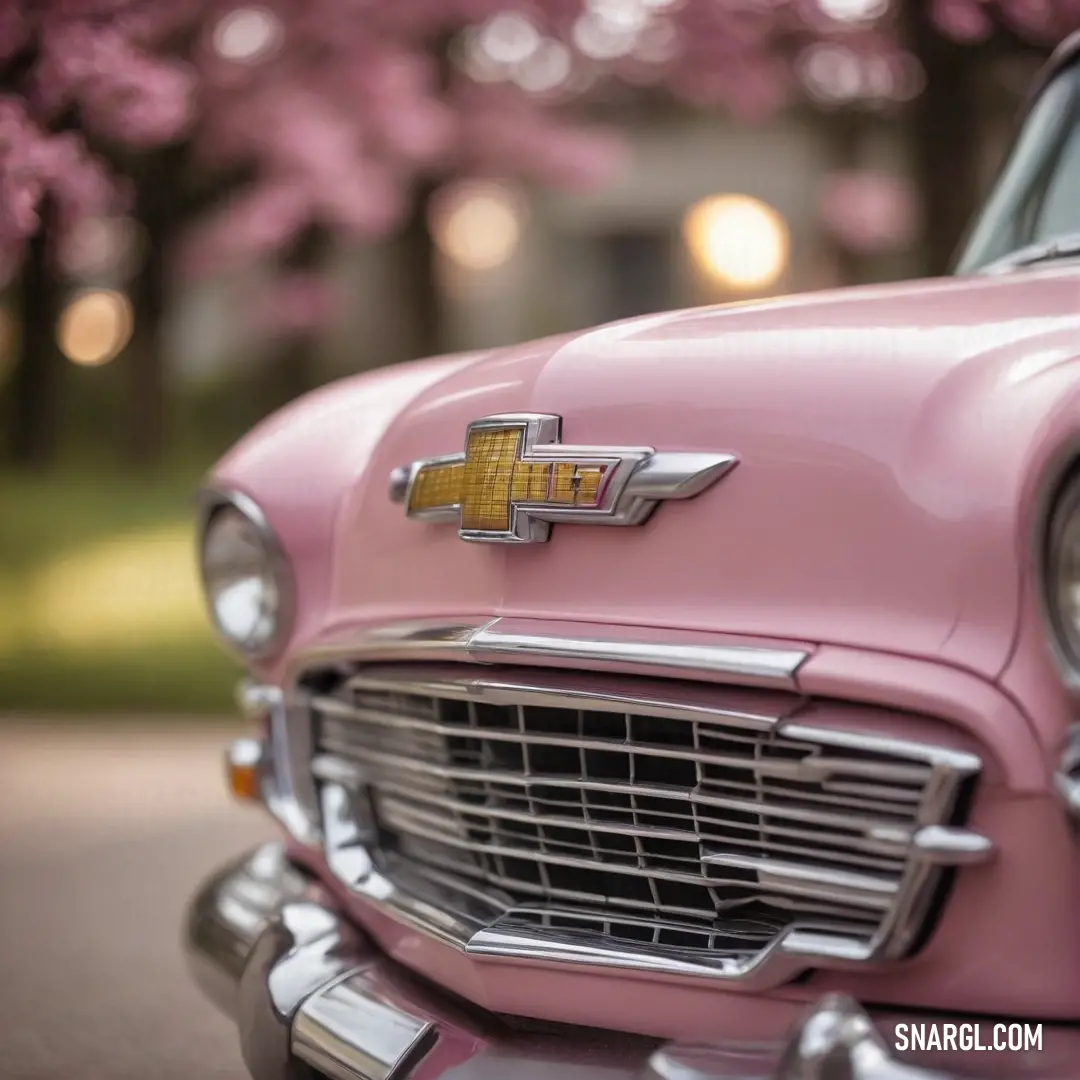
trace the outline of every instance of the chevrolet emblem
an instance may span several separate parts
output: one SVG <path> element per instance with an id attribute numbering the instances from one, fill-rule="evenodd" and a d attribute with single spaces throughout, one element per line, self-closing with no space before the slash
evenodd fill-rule
<path id="1" fill-rule="evenodd" d="M 735 455 L 719 453 L 658 452 L 646 447 L 577 446 L 560 444 L 561 417 L 544 414 L 507 414 L 484 417 L 468 425 L 464 452 L 421 460 L 393 471 L 390 481 L 390 498 L 405 505 L 406 516 L 426 522 L 456 522 L 462 540 L 490 542 L 545 542 L 553 523 L 642 525 L 661 500 L 690 498 L 702 492 L 737 464 Z"/>

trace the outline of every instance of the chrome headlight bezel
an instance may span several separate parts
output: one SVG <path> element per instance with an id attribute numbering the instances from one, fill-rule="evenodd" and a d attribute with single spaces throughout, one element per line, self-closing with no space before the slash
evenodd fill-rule
<path id="1" fill-rule="evenodd" d="M 199 493 L 200 510 L 197 537 L 197 554 L 204 601 L 209 619 L 221 643 L 231 652 L 246 661 L 266 660 L 279 653 L 291 632 L 295 613 L 295 588 L 291 565 L 277 536 L 259 505 L 244 493 L 230 489 L 208 488 Z M 264 579 L 272 583 L 275 594 L 272 625 L 264 631 L 243 636 L 231 632 L 220 616 L 215 594 L 219 591 L 220 585 L 209 572 L 207 554 L 208 543 L 223 515 L 238 515 L 258 546 Z"/>

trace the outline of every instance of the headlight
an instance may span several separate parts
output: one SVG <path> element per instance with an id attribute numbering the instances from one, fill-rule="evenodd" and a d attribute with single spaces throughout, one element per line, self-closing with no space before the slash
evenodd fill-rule
<path id="1" fill-rule="evenodd" d="M 288 565 L 277 540 L 256 504 L 243 495 L 213 493 L 208 496 L 200 547 L 201 574 L 209 613 L 218 632 L 227 645 L 253 657 L 270 653 L 288 632 L 292 611 L 292 583 Z"/>

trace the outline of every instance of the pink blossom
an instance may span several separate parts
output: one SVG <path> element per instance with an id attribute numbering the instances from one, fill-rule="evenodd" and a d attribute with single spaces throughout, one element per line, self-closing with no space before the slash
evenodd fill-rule
<path id="1" fill-rule="evenodd" d="M 915 234 L 917 226 L 916 199 L 910 183 L 900 177 L 883 172 L 840 172 L 828 178 L 821 195 L 820 206 L 823 223 L 842 245 L 853 251 L 871 253 L 899 249 L 910 243 Z"/>
<path id="2" fill-rule="evenodd" d="M 979 0 L 934 0 L 931 10 L 933 21 L 945 35 L 959 41 L 977 41 L 985 39 L 992 31 L 992 22 L 987 11 L 986 4 Z"/>
<path id="3" fill-rule="evenodd" d="M 563 109 L 588 87 L 621 82 L 657 86 L 690 103 L 723 108 L 742 121 L 757 122 L 786 106 L 796 89 L 795 60 L 813 46 L 843 51 L 853 89 L 843 100 L 902 99 L 918 89 L 898 36 L 897 3 L 928 3 L 939 32 L 957 41 L 980 41 L 1000 19 L 1031 40 L 1045 41 L 1080 25 L 1080 0 L 893 0 L 893 11 L 852 23 L 828 14 L 820 0 L 683 0 L 647 10 L 639 37 L 604 59 L 573 34 L 584 0 L 246 0 L 0 0 L 0 69 L 8 96 L 0 97 L 0 254 L 19 251 L 38 225 L 42 200 L 51 196 L 63 227 L 122 204 L 125 189 L 86 145 L 141 149 L 187 138 L 204 168 L 250 168 L 254 183 L 195 227 L 185 251 L 186 267 L 205 270 L 265 259 L 279 253 L 310 223 L 342 230 L 355 240 L 382 236 L 399 224 L 417 180 L 456 174 L 515 176 L 560 186 L 587 187 L 610 182 L 622 162 L 621 142 L 609 131 L 592 129 Z M 441 54 L 445 42 L 482 29 L 492 17 L 510 11 L 526 16 L 550 53 L 567 58 L 568 71 L 555 88 L 529 85 L 512 66 L 483 86 Z M 837 177 L 822 196 L 827 224 L 844 243 L 869 250 L 904 242 L 911 229 L 911 202 L 890 179 Z M 248 53 L 221 48 L 216 29 L 249 6 L 273 23 L 275 47 Z"/>
<path id="4" fill-rule="evenodd" d="M 280 179 L 272 183 L 265 183 L 230 200 L 218 211 L 191 231 L 180 255 L 180 268 L 183 273 L 193 276 L 220 271 L 269 254 L 281 248 L 298 233 L 311 216 L 311 203 L 307 192 L 297 184 Z"/>
<path id="5" fill-rule="evenodd" d="M 115 200 L 116 188 L 102 163 L 90 154 L 81 138 L 73 133 L 50 135 L 35 125 L 22 103 L 10 97 L 0 100 L 0 250 L 18 246 L 39 227 L 39 205 L 46 195 L 53 196 L 58 214 L 57 224 L 64 231 L 84 216 L 103 212 Z"/>
<path id="6" fill-rule="evenodd" d="M 278 279 L 265 288 L 257 307 L 257 323 L 259 331 L 274 338 L 305 335 L 326 325 L 340 314 L 344 306 L 344 298 L 340 288 L 323 276 L 307 273 L 296 273 Z"/>
<path id="7" fill-rule="evenodd" d="M 22 8 L 22 4 L 16 0 L 0 0 L 0 63 L 6 62 L 20 50 L 29 38 L 30 29 L 27 17 Z"/>
<path id="8" fill-rule="evenodd" d="M 194 73 L 184 64 L 147 55 L 114 26 L 77 22 L 50 27 L 42 37 L 42 55 L 34 79 L 34 100 L 45 112 L 52 114 L 72 102 L 79 103 L 90 126 L 109 137 L 143 147 L 172 139 L 182 132 L 191 117 Z"/>

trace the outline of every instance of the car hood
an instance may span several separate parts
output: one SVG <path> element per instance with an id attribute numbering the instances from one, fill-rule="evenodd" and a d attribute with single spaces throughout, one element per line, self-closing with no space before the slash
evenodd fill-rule
<path id="1" fill-rule="evenodd" d="M 1052 422 L 1071 397 L 1080 345 L 1080 277 L 1053 268 L 1021 274 L 850 289 L 766 302 L 663 314 L 455 361 L 397 412 L 344 497 L 336 521 L 336 556 L 326 606 L 312 635 L 326 639 L 348 626 L 411 617 L 499 615 L 699 630 L 857 647 L 942 659 L 995 678 L 1009 656 L 1019 613 L 1027 512 L 1044 463 L 1070 421 Z M 465 544 L 452 526 L 408 520 L 386 492 L 390 471 L 413 460 L 462 450 L 466 424 L 482 416 L 510 411 L 558 414 L 565 443 L 734 453 L 739 466 L 692 501 L 662 503 L 646 525 L 622 528 L 556 524 L 548 544 Z"/>

